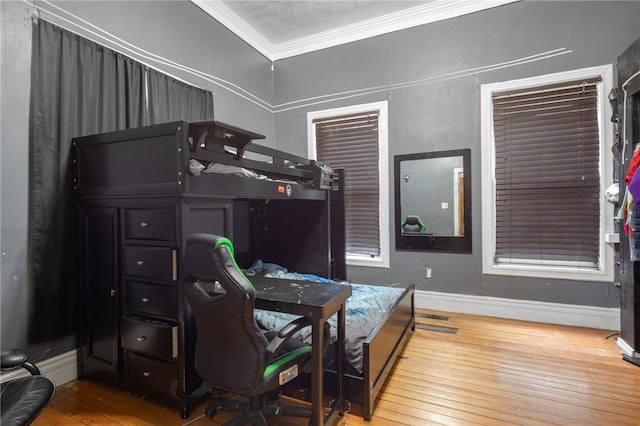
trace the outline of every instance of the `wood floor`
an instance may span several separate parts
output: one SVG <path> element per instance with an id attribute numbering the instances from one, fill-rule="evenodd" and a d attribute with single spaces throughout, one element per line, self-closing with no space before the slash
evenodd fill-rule
<path id="1" fill-rule="evenodd" d="M 615 344 L 616 334 L 607 331 L 569 327 L 448 313 L 418 310 L 419 324 L 380 397 L 373 419 L 368 423 L 351 411 L 338 424 L 379 426 L 396 425 L 565 425 L 640 425 L 640 368 L 623 360 Z M 57 425 L 217 425 L 233 416 L 222 410 L 211 420 L 202 415 L 203 406 L 194 409 L 189 419 L 181 420 L 176 409 L 85 378 L 59 387 L 53 401 L 33 424 L 37 426 Z M 306 425 L 305 420 L 280 418 L 269 425 Z"/>

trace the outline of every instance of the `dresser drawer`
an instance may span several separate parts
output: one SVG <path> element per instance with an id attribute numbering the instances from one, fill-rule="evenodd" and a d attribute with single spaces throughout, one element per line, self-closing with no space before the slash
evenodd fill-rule
<path id="1" fill-rule="evenodd" d="M 139 312 L 138 313 L 155 315 L 175 319 L 177 318 L 177 290 L 175 285 L 162 285 L 145 283 L 129 280 L 127 280 L 125 287 L 125 310 L 130 311 Z"/>
<path id="2" fill-rule="evenodd" d="M 144 385 L 147 389 L 153 389 L 158 392 L 169 393 L 172 385 L 173 380 L 177 378 L 177 368 L 176 364 L 148 357 L 130 352 L 127 352 L 127 378 L 136 383 Z"/>
<path id="3" fill-rule="evenodd" d="M 169 360 L 177 358 L 178 354 L 178 327 L 175 325 L 150 321 L 142 318 L 134 317 L 127 317 L 122 319 L 121 328 L 121 343 L 124 348 L 161 358 Z"/>
<path id="4" fill-rule="evenodd" d="M 175 214 L 174 209 L 170 208 L 150 209 L 147 208 L 143 209 L 125 209 L 125 238 L 130 239 L 141 239 L 174 242 L 175 238 Z"/>
<path id="5" fill-rule="evenodd" d="M 122 262 L 124 274 L 158 279 L 163 280 L 177 280 L 177 254 L 176 249 L 168 247 L 155 247 L 126 245 L 123 249 L 123 258 Z"/>

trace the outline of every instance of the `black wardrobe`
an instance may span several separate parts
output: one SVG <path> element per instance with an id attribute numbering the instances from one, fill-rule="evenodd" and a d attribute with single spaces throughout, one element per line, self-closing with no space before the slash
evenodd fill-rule
<path id="1" fill-rule="evenodd" d="M 617 59 L 618 83 L 618 88 L 613 90 L 610 96 L 610 100 L 614 109 L 613 122 L 617 123 L 616 136 L 619 145 L 614 145 L 615 152 L 624 153 L 622 164 L 618 164 L 617 172 L 621 199 L 626 189 L 624 180 L 635 148 L 640 144 L 640 38 Z M 626 360 L 640 366 L 640 259 L 637 255 L 640 251 L 640 200 L 635 200 L 635 219 L 630 226 L 635 229 L 635 236 L 628 237 L 625 233 L 623 222 L 619 223 L 620 244 L 619 261 L 618 269 L 621 293 L 621 335 L 617 343 Z"/>

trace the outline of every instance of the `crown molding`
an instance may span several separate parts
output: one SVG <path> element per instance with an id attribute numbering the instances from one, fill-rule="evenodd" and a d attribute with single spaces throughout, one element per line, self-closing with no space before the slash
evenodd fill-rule
<path id="1" fill-rule="evenodd" d="M 274 46 L 256 30 L 237 14 L 221 1 L 217 0 L 189 0 L 194 4 L 223 25 L 266 57 L 273 61 L 272 54 Z"/>
<path id="2" fill-rule="evenodd" d="M 277 44 L 272 43 L 221 1 L 217 0 L 190 0 L 196 5 L 266 57 L 273 61 L 356 41 L 400 30 L 456 17 L 515 2 L 519 0 L 436 0 L 423 5 L 411 8 L 335 29 Z"/>

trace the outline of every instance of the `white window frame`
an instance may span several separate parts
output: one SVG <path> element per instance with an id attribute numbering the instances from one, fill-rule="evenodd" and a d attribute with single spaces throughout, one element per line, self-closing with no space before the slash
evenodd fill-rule
<path id="1" fill-rule="evenodd" d="M 388 101 L 381 101 L 372 103 L 308 112 L 307 116 L 308 158 L 317 159 L 316 148 L 316 134 L 313 120 L 326 118 L 334 116 L 359 113 L 376 110 L 379 112 L 378 123 L 379 165 L 379 223 L 380 255 L 375 257 L 346 252 L 346 263 L 350 266 L 356 266 L 389 268 L 390 261 L 389 222 L 389 194 L 388 137 Z M 346 177 L 348 180 L 348 170 L 346 170 Z"/>
<path id="2" fill-rule="evenodd" d="M 482 240 L 483 250 L 482 254 L 483 274 L 591 281 L 612 281 L 614 276 L 614 246 L 605 242 L 607 234 L 614 233 L 614 206 L 603 198 L 607 187 L 613 183 L 613 160 L 611 150 L 613 134 L 610 106 L 608 102 L 608 94 L 613 86 L 613 65 L 599 66 L 510 81 L 481 85 L 481 152 L 482 194 Z M 600 161 L 599 170 L 601 178 L 600 189 L 602 196 L 600 203 L 600 239 L 599 256 L 600 260 L 598 269 L 550 265 L 502 264 L 495 264 L 495 185 L 495 153 L 492 97 L 494 93 L 508 90 L 532 88 L 545 85 L 595 77 L 599 77 L 603 80 L 597 84 L 598 98 L 598 113 L 600 148 Z"/>

